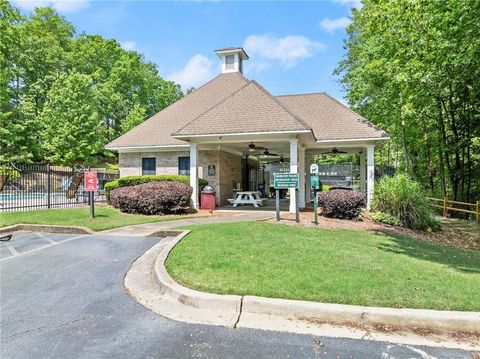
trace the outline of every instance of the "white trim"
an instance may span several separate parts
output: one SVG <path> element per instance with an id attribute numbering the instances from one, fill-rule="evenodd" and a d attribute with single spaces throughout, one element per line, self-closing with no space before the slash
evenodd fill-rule
<path id="1" fill-rule="evenodd" d="M 362 193 L 365 193 L 366 191 L 366 157 L 365 150 L 362 150 L 362 152 L 360 155 L 360 189 Z"/>
<path id="2" fill-rule="evenodd" d="M 375 149 L 375 145 L 368 145 L 367 148 L 367 209 L 370 210 L 372 201 L 374 194 L 375 167 L 374 155 Z"/>
<path id="3" fill-rule="evenodd" d="M 290 173 L 298 173 L 298 154 L 299 152 L 298 139 L 291 139 L 290 142 Z M 296 190 L 292 188 L 289 189 L 290 197 L 289 212 L 292 213 L 296 213 L 297 207 L 296 194 Z"/>
<path id="4" fill-rule="evenodd" d="M 198 149 L 197 144 L 193 142 L 189 145 L 190 159 L 190 185 L 192 188 L 191 202 L 191 206 L 194 210 L 199 208 L 199 197 L 198 174 Z"/>
<path id="5" fill-rule="evenodd" d="M 184 144 L 186 145 L 166 145 L 138 146 L 129 146 L 109 147 L 105 147 L 110 150 L 114 150 L 120 152 L 145 152 L 159 150 L 168 151 L 172 150 L 172 151 L 180 149 L 187 149 L 189 148 L 189 144 Z"/>
<path id="6" fill-rule="evenodd" d="M 304 147 L 300 144 L 298 148 L 298 162 L 299 184 L 299 194 L 298 192 L 299 197 L 298 204 L 299 208 L 305 208 L 306 202 L 305 179 L 306 175 L 305 156 L 306 152 Z"/>
<path id="7" fill-rule="evenodd" d="M 365 141 L 375 141 L 386 140 L 390 140 L 390 137 L 380 137 L 376 138 L 371 138 L 345 139 L 340 139 L 334 140 L 336 139 L 328 140 L 317 140 L 316 143 L 337 143 L 346 142 Z"/>
<path id="8" fill-rule="evenodd" d="M 177 138 L 205 137 L 234 136 L 246 136 L 272 134 L 284 134 L 307 133 L 311 133 L 311 130 L 302 130 L 280 131 L 259 132 L 231 133 L 218 133 L 214 134 L 186 135 L 172 135 L 172 137 Z"/>

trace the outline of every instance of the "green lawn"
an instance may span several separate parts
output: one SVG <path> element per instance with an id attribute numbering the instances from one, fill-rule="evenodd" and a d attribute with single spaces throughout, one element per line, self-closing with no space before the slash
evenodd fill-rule
<path id="1" fill-rule="evenodd" d="M 157 222 L 190 217 L 193 215 L 146 216 L 142 215 L 125 214 L 116 209 L 109 207 L 95 207 L 95 219 L 90 219 L 89 214 L 89 208 L 78 208 L 38 210 L 23 212 L 8 212 L 0 214 L 0 227 L 22 223 L 27 224 L 42 224 L 72 226 L 80 226 L 89 228 L 94 231 L 98 231 L 131 225 L 152 222 Z"/>
<path id="2" fill-rule="evenodd" d="M 257 222 L 243 222 L 241 223 L 191 226 L 192 231 L 173 249 L 166 263 L 167 270 L 179 283 L 198 290 L 224 294 L 253 295 L 280 298 L 299 299 L 323 302 L 378 306 L 480 311 L 480 252 L 462 250 L 452 247 L 442 246 L 398 236 L 362 231 L 311 229 Z"/>

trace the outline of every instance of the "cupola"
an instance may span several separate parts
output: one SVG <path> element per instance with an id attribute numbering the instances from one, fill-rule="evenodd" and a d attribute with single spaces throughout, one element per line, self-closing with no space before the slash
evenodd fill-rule
<path id="1" fill-rule="evenodd" d="M 232 47 L 228 48 L 215 50 L 215 52 L 221 60 L 221 73 L 229 73 L 238 72 L 243 73 L 243 61 L 249 58 L 247 54 L 242 47 Z"/>

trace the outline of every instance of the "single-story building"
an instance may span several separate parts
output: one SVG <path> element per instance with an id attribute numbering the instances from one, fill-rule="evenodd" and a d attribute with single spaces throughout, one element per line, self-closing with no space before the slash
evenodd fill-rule
<path id="1" fill-rule="evenodd" d="M 204 178 L 215 188 L 217 205 L 225 205 L 237 190 L 255 191 L 265 185 L 264 162 L 276 162 L 287 167 L 287 171 L 300 174 L 299 199 L 298 203 L 301 209 L 310 201 L 310 176 L 306 173 L 314 156 L 325 151 L 361 154 L 360 189 L 367 192 L 368 207 L 374 193 L 374 148 L 388 139 L 388 135 L 355 112 L 325 93 L 315 93 L 274 96 L 254 80 L 248 80 L 243 75 L 243 62 L 249 58 L 243 48 L 226 48 L 215 51 L 221 61 L 221 74 L 110 143 L 105 147 L 118 151 L 120 175 L 175 174 L 190 175 L 190 183 L 193 188 L 192 207 L 198 208 L 199 197 L 198 178 Z M 290 212 L 296 212 L 296 203 L 294 196 L 290 196 Z"/>

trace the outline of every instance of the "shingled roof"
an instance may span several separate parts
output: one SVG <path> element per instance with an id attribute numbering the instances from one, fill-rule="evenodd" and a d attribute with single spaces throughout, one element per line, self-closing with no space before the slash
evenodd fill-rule
<path id="1" fill-rule="evenodd" d="M 247 84 L 248 80 L 243 77 L 240 73 L 231 73 L 229 74 L 221 74 L 194 91 L 156 114 L 144 122 L 124 134 L 106 146 L 108 148 L 131 147 L 160 146 L 165 146 L 186 145 L 187 143 L 171 136 L 172 133 L 176 131 L 215 106 Z"/>
<path id="2" fill-rule="evenodd" d="M 209 135 L 243 133 L 294 132 L 304 132 L 311 131 L 316 141 L 354 139 L 371 139 L 388 138 L 387 134 L 373 125 L 364 118 L 325 93 L 319 93 L 281 96 L 273 96 L 256 82 L 247 80 L 239 73 L 225 73 L 216 77 L 204 85 L 158 113 L 110 143 L 105 147 L 113 149 L 136 147 L 163 146 L 167 147 L 188 144 L 180 138 Z"/>
<path id="3" fill-rule="evenodd" d="M 282 131 L 303 132 L 310 131 L 310 127 L 306 124 L 296 115 L 287 110 L 282 103 L 270 94 L 255 81 L 249 81 L 246 85 L 213 108 L 194 119 L 194 120 L 173 134 L 174 137 L 192 136 L 214 134 L 255 133 L 266 133 L 274 131 Z"/>
<path id="4" fill-rule="evenodd" d="M 380 138 L 384 138 L 388 137 L 387 133 L 376 127 L 367 120 L 344 105 L 332 97 L 325 93 L 306 94 L 277 96 L 280 101 L 309 125 L 313 132 L 316 141 L 329 140 L 359 139 Z"/>

